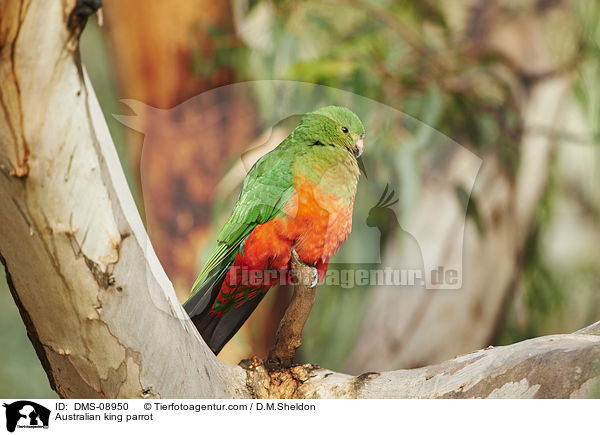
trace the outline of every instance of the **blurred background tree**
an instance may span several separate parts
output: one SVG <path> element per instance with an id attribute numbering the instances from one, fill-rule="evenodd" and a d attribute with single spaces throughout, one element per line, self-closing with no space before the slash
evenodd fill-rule
<path id="1" fill-rule="evenodd" d="M 447 256 L 463 255 L 463 288 L 458 291 L 402 290 L 383 288 L 322 288 L 306 328 L 302 359 L 351 373 L 412 367 L 433 363 L 491 344 L 506 344 L 539 335 L 573 331 L 600 318 L 599 154 L 600 76 L 600 1 L 545 0 L 395 1 L 348 0 L 330 1 L 236 0 L 229 2 L 104 0 L 104 24 L 100 29 L 92 19 L 82 36 L 82 56 L 101 103 L 129 181 L 148 226 L 153 245 L 182 302 L 221 221 L 228 214 L 237 186 L 225 200 L 215 193 L 224 173 L 234 166 L 243 151 L 266 140 L 255 111 L 244 103 L 224 105 L 214 96 L 191 106 L 180 104 L 202 92 L 239 81 L 275 79 L 317 83 L 373 99 L 415 117 L 478 155 L 483 161 L 472 196 L 457 188 L 456 199 L 468 210 L 463 252 L 448 251 Z M 368 174 L 383 185 L 393 179 L 399 187 L 400 213 L 410 213 L 431 234 L 426 243 L 443 245 L 443 234 L 432 230 L 439 219 L 435 211 L 441 197 L 435 188 L 421 181 L 417 157 L 432 136 L 423 134 L 406 139 L 401 152 L 381 146 L 368 148 Z M 3 357 L 0 385 L 2 396 L 37 397 L 51 394 L 15 309 L 3 287 L 7 302 L 1 305 Z M 252 354 L 266 355 L 288 296 L 285 289 L 271 292 L 248 323 L 222 352 L 221 358 L 234 363 Z M 388 259 L 406 255 L 392 230 L 383 248 Z M 267 85 L 256 96 L 261 107 L 277 106 L 279 96 Z M 146 136 L 126 128 L 112 117 L 117 112 L 137 117 L 128 123 Z M 390 172 L 375 162 L 398 160 L 398 172 Z M 449 167 L 462 163 L 460 154 L 444 156 Z M 271 131 L 271 139 L 280 137 L 289 126 L 283 124 Z M 146 103 L 127 102 L 128 109 L 118 103 L 121 97 Z M 356 205 L 367 209 L 375 203 Z"/>

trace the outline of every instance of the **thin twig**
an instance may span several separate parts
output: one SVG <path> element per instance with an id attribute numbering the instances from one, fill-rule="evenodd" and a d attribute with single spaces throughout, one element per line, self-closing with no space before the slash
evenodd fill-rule
<path id="1" fill-rule="evenodd" d="M 291 367 L 296 351 L 300 347 L 302 340 L 302 331 L 310 313 L 316 294 L 316 287 L 309 288 L 310 283 L 314 280 L 313 268 L 303 263 L 299 258 L 295 250 L 292 250 L 292 258 L 291 262 L 293 275 L 297 283 L 294 288 L 293 296 L 279 325 L 276 335 L 275 345 L 270 352 L 267 361 L 267 365 L 271 370 Z"/>

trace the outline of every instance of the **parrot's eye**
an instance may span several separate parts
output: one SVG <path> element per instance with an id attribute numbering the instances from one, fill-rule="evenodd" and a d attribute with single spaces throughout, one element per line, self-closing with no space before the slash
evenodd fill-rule
<path id="1" fill-rule="evenodd" d="M 348 134 L 349 133 L 349 129 L 347 127 L 343 126 L 341 129 L 344 134 Z"/>

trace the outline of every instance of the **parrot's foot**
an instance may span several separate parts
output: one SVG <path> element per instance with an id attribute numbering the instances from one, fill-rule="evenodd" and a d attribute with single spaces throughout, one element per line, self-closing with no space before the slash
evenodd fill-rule
<path id="1" fill-rule="evenodd" d="M 313 275 L 313 280 L 309 287 L 307 288 L 311 289 L 316 287 L 319 281 L 319 274 L 317 268 L 313 267 L 311 267 Z"/>
<path id="2" fill-rule="evenodd" d="M 297 263 L 303 267 L 299 268 L 298 267 L 294 268 L 299 283 L 305 285 L 309 289 L 313 289 L 318 285 L 319 279 L 319 274 L 317 268 L 307 264 L 302 261 L 294 249 L 291 253 L 292 257 L 292 261 Z"/>

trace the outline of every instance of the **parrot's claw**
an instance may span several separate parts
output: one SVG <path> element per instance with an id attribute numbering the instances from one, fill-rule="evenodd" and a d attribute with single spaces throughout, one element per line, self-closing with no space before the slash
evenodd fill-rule
<path id="1" fill-rule="evenodd" d="M 315 288 L 318 284 L 319 280 L 319 276 L 318 269 L 303 262 L 300 258 L 296 251 L 292 248 L 291 254 L 292 258 L 292 262 L 295 262 L 305 267 L 310 269 L 312 273 L 312 279 L 311 283 L 307 288 L 311 289 Z M 304 271 L 304 277 L 302 278 L 299 277 L 301 281 L 305 282 L 309 279 L 308 275 L 308 271 Z"/>
<path id="2" fill-rule="evenodd" d="M 313 280 L 311 284 L 308 288 L 311 289 L 316 287 L 319 281 L 319 274 L 317 268 L 313 267 L 311 267 L 313 275 Z"/>

